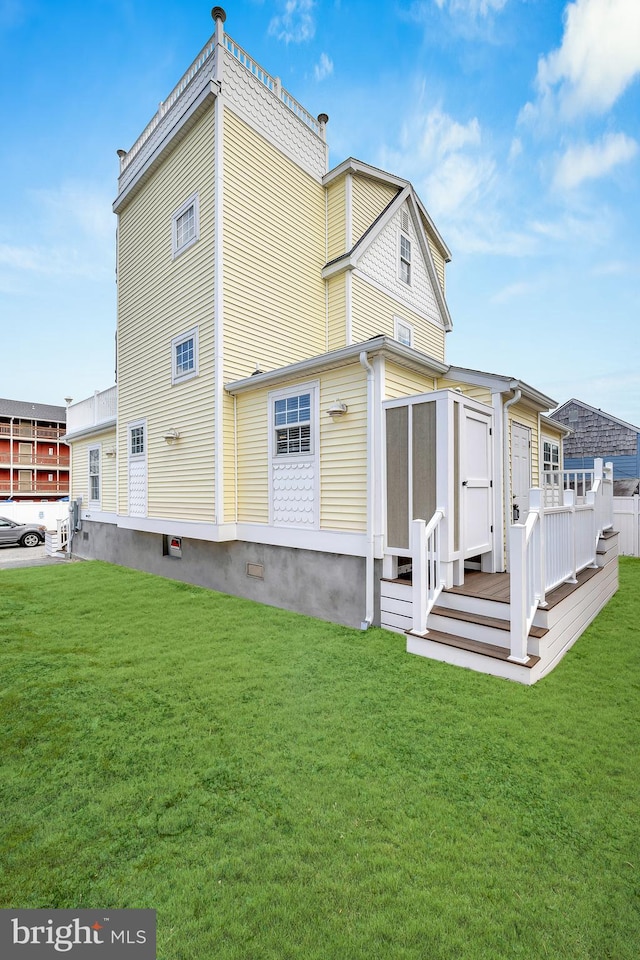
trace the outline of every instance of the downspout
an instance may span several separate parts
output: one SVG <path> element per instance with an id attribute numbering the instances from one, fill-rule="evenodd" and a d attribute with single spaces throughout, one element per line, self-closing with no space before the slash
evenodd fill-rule
<path id="1" fill-rule="evenodd" d="M 510 563 L 509 528 L 512 522 L 511 501 L 512 498 L 511 493 L 512 488 L 511 479 L 511 464 L 509 458 L 509 443 L 510 437 L 509 426 L 508 409 L 521 399 L 522 393 L 520 389 L 516 389 L 513 397 L 509 400 L 505 402 L 503 409 L 503 438 L 505 481 L 504 485 L 505 497 L 504 512 L 505 510 L 505 525 L 506 569 L 510 570 Z"/>
<path id="2" fill-rule="evenodd" d="M 218 87 L 214 107 L 214 297 L 214 500 L 215 522 L 219 529 L 224 521 L 224 422 L 223 416 L 224 394 L 224 344 L 223 253 L 223 145 L 224 129 L 222 95 L 222 83 L 224 48 L 224 24 L 226 15 L 222 7 L 214 7 L 211 14 L 215 22 L 215 34 L 216 42 L 214 80 Z"/>
<path id="3" fill-rule="evenodd" d="M 366 557 L 365 578 L 365 616 L 360 629 L 365 630 L 372 625 L 374 616 L 374 529 L 374 432 L 373 428 L 374 384 L 374 369 L 368 360 L 366 351 L 362 351 L 359 356 L 359 360 L 367 375 L 367 511 Z"/>

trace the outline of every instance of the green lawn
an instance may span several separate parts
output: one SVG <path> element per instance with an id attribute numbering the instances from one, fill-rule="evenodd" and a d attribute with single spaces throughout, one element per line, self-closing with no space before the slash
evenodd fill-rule
<path id="1" fill-rule="evenodd" d="M 0 907 L 156 908 L 159 960 L 377 960 L 478 960 L 536 958 L 636 960 L 639 954 L 638 873 L 640 560 L 622 560 L 620 591 L 553 674 L 530 688 L 406 655 L 403 638 L 377 629 L 364 633 L 98 562 L 0 571 L 1 727 L 2 733 Z"/>

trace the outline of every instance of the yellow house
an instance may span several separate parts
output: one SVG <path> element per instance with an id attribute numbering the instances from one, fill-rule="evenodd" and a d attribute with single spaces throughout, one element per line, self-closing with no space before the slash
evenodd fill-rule
<path id="1" fill-rule="evenodd" d="M 225 11 L 215 7 L 215 33 L 132 147 L 122 151 L 116 201 L 118 302 L 117 386 L 68 408 L 68 442 L 72 448 L 73 553 L 81 558 L 98 557 L 356 626 L 379 625 L 407 632 L 411 650 L 529 683 L 548 670 L 612 593 L 617 581 L 613 543 L 599 555 L 609 525 L 609 476 L 602 470 L 592 478 L 593 493 L 577 506 L 565 492 L 560 450 L 564 428 L 547 416 L 557 403 L 518 379 L 448 366 L 444 340 L 453 327 L 446 301 L 445 270 L 451 254 L 410 182 L 351 158 L 328 171 L 327 115 L 315 118 L 224 32 Z M 572 580 L 572 629 L 554 634 L 549 602 L 551 591 Z M 478 610 L 463 589 L 499 577 L 508 598 L 500 619 L 481 595 Z M 580 570 L 595 569 L 600 555 L 606 557 L 597 593 Z M 566 544 L 588 529 L 578 563 Z M 504 622 L 489 638 L 491 619 Z"/>

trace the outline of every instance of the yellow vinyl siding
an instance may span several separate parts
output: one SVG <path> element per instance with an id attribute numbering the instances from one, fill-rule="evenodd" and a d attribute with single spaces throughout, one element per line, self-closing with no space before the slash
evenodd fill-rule
<path id="1" fill-rule="evenodd" d="M 332 276 L 327 282 L 328 311 L 327 320 L 327 347 L 329 351 L 344 347 L 346 343 L 346 276 L 345 272 Z"/>
<path id="2" fill-rule="evenodd" d="M 319 432 L 320 454 L 320 525 L 322 529 L 350 531 L 366 530 L 366 375 L 359 363 L 353 363 L 321 374 L 319 397 Z M 237 395 L 238 451 L 238 522 L 268 523 L 270 498 L 268 440 L 271 428 L 268 397 L 271 391 L 285 389 L 308 380 L 284 380 L 278 384 Z M 334 421 L 324 412 L 338 398 L 349 406 L 347 415 Z"/>
<path id="3" fill-rule="evenodd" d="M 397 194 L 399 192 L 398 188 L 355 174 L 352 179 L 352 245 L 356 243 Z"/>
<path id="4" fill-rule="evenodd" d="M 334 181 L 326 188 L 326 217 L 327 221 L 326 232 L 326 260 L 330 261 L 340 256 L 346 252 L 346 174 Z"/>
<path id="5" fill-rule="evenodd" d="M 438 378 L 438 389 L 461 390 L 464 395 L 473 399 L 491 406 L 492 404 L 491 392 L 489 388 L 484 386 L 471 384 L 460 381 L 443 378 Z"/>
<path id="6" fill-rule="evenodd" d="M 87 510 L 89 502 L 88 481 L 88 448 L 96 443 L 95 439 L 90 440 L 76 441 L 70 444 L 71 456 L 71 500 L 82 498 L 82 508 Z"/>
<path id="7" fill-rule="evenodd" d="M 367 438 L 366 373 L 358 362 L 322 374 L 320 380 L 320 529 L 348 531 L 366 531 L 366 442 Z M 348 406 L 348 412 L 344 417 L 333 420 L 324 413 L 337 398 Z"/>
<path id="8" fill-rule="evenodd" d="M 323 187 L 226 108 L 224 116 L 224 331 L 225 381 L 231 381 L 252 374 L 257 361 L 263 370 L 270 370 L 326 351 L 326 314 L 324 282 L 320 273 L 325 262 L 325 200 Z"/>
<path id="9" fill-rule="evenodd" d="M 238 395 L 236 399 L 238 483 L 238 522 L 257 523 L 269 523 L 269 486 L 268 441 L 269 429 L 268 388 L 261 389 Z"/>
<path id="10" fill-rule="evenodd" d="M 424 230 L 432 257 L 437 276 L 440 284 L 443 295 L 446 294 L 446 286 L 445 261 L 442 253 L 439 247 L 435 242 L 427 219 L 421 216 L 422 225 Z"/>
<path id="11" fill-rule="evenodd" d="M 116 512 L 116 457 L 106 457 L 105 451 L 115 449 L 116 439 L 115 429 L 106 433 L 101 433 L 93 437 L 72 442 L 70 446 L 71 464 L 71 499 L 82 498 L 82 507 L 85 511 L 90 509 L 89 491 L 88 452 L 91 447 L 100 447 L 100 511 L 107 512 Z"/>
<path id="12" fill-rule="evenodd" d="M 116 501 L 117 467 L 116 456 L 107 457 L 104 453 L 108 450 L 115 450 L 116 446 L 116 432 L 115 428 L 111 433 L 102 435 L 100 439 L 102 444 L 101 465 L 101 511 L 115 513 L 116 511 Z"/>
<path id="13" fill-rule="evenodd" d="M 210 522 L 214 519 L 213 421 L 214 411 L 213 355 L 214 151 L 214 108 L 207 111 L 120 214 L 118 253 L 118 334 L 119 512 L 128 513 L 127 423 L 144 417 L 147 421 L 148 516 Z M 197 326 L 199 337 L 199 376 L 172 387 L 172 338 Z M 196 191 L 199 197 L 200 239 L 188 249 L 172 260 L 172 215 Z M 172 426 L 180 432 L 180 440 L 171 446 L 161 436 Z"/>
<path id="14" fill-rule="evenodd" d="M 352 343 L 361 342 L 379 334 L 394 337 L 394 316 L 409 322 L 413 326 L 414 348 L 436 359 L 444 362 L 445 354 L 445 329 L 417 314 L 408 307 L 369 284 L 366 280 L 359 276 L 353 275 L 352 282 Z"/>
<path id="15" fill-rule="evenodd" d="M 539 442 L 538 411 L 528 406 L 522 402 L 520 402 L 508 408 L 509 428 L 509 467 L 511 472 L 512 461 L 511 450 L 511 424 L 514 422 L 518 423 L 530 430 L 531 442 L 531 448 L 530 452 L 531 460 L 531 483 L 536 484 L 536 480 L 539 476 Z"/>
<path id="16" fill-rule="evenodd" d="M 385 361 L 385 370 L 384 399 L 388 400 L 430 392 L 435 389 L 434 376 L 423 375 L 394 363 Z"/>
<path id="17" fill-rule="evenodd" d="M 236 476 L 237 472 L 236 461 L 235 421 L 234 398 L 225 392 L 223 399 L 224 460 L 224 517 L 219 522 L 236 522 Z"/>

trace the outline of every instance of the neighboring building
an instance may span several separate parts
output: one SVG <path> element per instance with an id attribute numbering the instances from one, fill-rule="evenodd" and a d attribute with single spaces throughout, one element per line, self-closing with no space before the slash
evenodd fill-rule
<path id="1" fill-rule="evenodd" d="M 547 416 L 556 402 L 518 379 L 448 366 L 444 342 L 452 324 L 444 291 L 449 250 L 410 182 L 350 157 L 329 172 L 325 114 L 315 119 L 223 31 L 224 12 L 215 7 L 216 33 L 131 149 L 122 152 L 115 210 L 118 216 L 118 385 L 69 408 L 68 435 L 73 457 L 72 492 L 80 516 L 72 550 L 80 557 L 98 557 L 355 626 L 382 623 L 392 629 L 412 628 L 412 600 L 389 595 L 411 587 L 406 577 L 422 563 L 414 544 L 415 518 L 432 519 L 439 533 L 432 576 L 450 587 L 464 585 L 470 567 L 489 575 L 509 569 L 510 526 L 517 508 L 526 517 L 531 487 L 540 485 L 548 451 L 558 450 L 565 429 Z M 507 628 L 496 640 L 498 654 L 449 648 L 448 642 L 424 654 L 519 678 L 538 676 L 552 661 L 517 650 Z M 615 589 L 617 567 L 609 566 L 596 603 L 580 599 L 579 631 Z M 558 641 L 552 660 L 575 639 L 576 631 Z"/>
<path id="2" fill-rule="evenodd" d="M 619 495 L 625 495 L 622 488 L 633 491 L 640 477 L 640 428 L 576 399 L 571 399 L 559 407 L 553 414 L 554 419 L 564 424 L 572 432 L 563 440 L 563 448 L 565 468 L 578 471 L 593 468 L 594 459 L 600 457 L 612 463 L 614 482 L 621 487 Z"/>
<path id="3" fill-rule="evenodd" d="M 55 500 L 69 495 L 69 449 L 62 439 L 66 432 L 66 407 L 60 406 L 0 399 L 0 499 L 47 500 Z"/>

